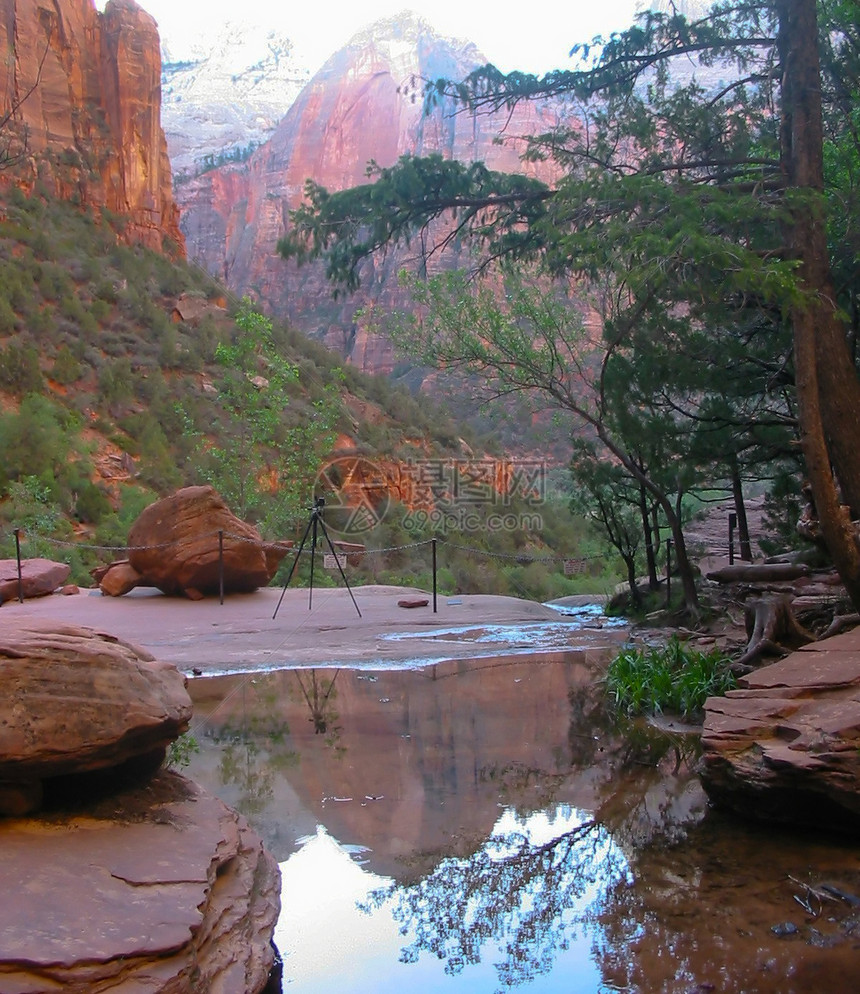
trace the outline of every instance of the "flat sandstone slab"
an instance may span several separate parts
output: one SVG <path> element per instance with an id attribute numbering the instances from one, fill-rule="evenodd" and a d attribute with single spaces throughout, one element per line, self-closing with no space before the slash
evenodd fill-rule
<path id="1" fill-rule="evenodd" d="M 860 652 L 857 632 L 849 638 L 842 636 L 815 643 L 741 679 L 737 690 L 707 700 L 702 738 L 703 750 L 702 782 L 712 799 L 747 816 L 791 824 L 804 824 L 831 830 L 855 832 L 860 825 Z"/>
<path id="2" fill-rule="evenodd" d="M 163 772 L 145 787 L 130 790 L 68 819 L 55 816 L 0 821 L 0 876 L 8 899 L 0 903 L 0 989 L 6 994 L 32 994 L 68 988 L 96 993 L 111 990 L 181 993 L 222 989 L 241 994 L 262 990 L 273 962 L 271 939 L 279 908 L 279 870 L 243 818 L 194 783 L 174 773 Z"/>

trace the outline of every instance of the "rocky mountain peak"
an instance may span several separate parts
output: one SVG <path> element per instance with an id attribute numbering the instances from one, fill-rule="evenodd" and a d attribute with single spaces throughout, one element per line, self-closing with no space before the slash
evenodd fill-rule
<path id="1" fill-rule="evenodd" d="M 288 35 L 251 23 L 228 23 L 216 31 L 206 30 L 195 42 L 183 45 L 182 57 L 174 56 L 170 40 L 163 43 L 162 118 L 175 179 L 181 182 L 211 167 L 245 161 L 253 150 L 268 140 L 307 84 L 314 80 L 345 76 L 356 78 L 383 72 L 399 86 L 417 76 L 464 75 L 487 60 L 471 41 L 441 37 L 427 20 L 410 10 L 379 20 L 356 33 L 346 45 L 331 56 L 318 73 L 312 75 L 305 60 Z"/>
<path id="2" fill-rule="evenodd" d="M 371 160 L 383 167 L 393 165 L 402 155 L 435 153 L 464 162 L 483 161 L 492 169 L 551 177 L 553 164 L 522 162 L 520 136 L 547 129 L 558 120 L 559 109 L 522 104 L 512 112 L 476 115 L 453 113 L 451 105 L 441 104 L 425 116 L 421 98 L 413 100 L 408 84 L 429 78 L 462 78 L 486 61 L 475 44 L 442 37 L 423 19 L 409 12 L 377 22 L 359 33 L 329 59 L 302 90 L 268 140 L 244 162 L 210 170 L 176 187 L 189 255 L 238 295 L 252 293 L 267 312 L 284 319 L 345 355 L 364 371 L 391 371 L 395 364 L 393 348 L 360 312 L 368 313 L 377 302 L 388 308 L 404 303 L 398 296 L 396 273 L 403 262 L 402 253 L 392 252 L 386 263 L 372 266 L 360 294 L 335 302 L 320 265 L 297 269 L 279 257 L 275 248 L 289 222 L 289 212 L 300 204 L 309 178 L 333 191 L 367 182 L 367 165 Z"/>
<path id="3" fill-rule="evenodd" d="M 410 72 L 417 68 L 430 52 L 444 50 L 449 60 L 452 54 L 464 64 L 472 68 L 487 61 L 476 45 L 471 41 L 441 36 L 428 20 L 411 10 L 405 10 L 396 15 L 380 19 L 355 34 L 347 46 L 347 50 L 375 51 L 389 63 L 395 72 L 399 69 Z"/>

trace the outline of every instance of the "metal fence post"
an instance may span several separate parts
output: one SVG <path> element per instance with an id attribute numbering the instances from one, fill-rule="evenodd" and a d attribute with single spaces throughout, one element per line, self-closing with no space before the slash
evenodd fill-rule
<path id="1" fill-rule="evenodd" d="M 432 565 L 433 587 L 433 614 L 437 613 L 437 542 L 436 538 L 431 539 L 432 549 Z"/>
<path id="2" fill-rule="evenodd" d="M 19 603 L 23 603 L 24 599 L 23 586 L 20 541 L 20 529 L 15 528 L 15 533 L 16 554 L 17 566 L 18 590 L 18 597 Z"/>
<path id="3" fill-rule="evenodd" d="M 223 605 L 224 601 L 224 570 L 223 547 L 223 531 L 219 529 L 219 586 L 220 604 Z"/>

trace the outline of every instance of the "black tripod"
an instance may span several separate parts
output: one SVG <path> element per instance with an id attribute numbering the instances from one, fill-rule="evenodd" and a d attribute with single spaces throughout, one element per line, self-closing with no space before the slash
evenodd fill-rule
<path id="1" fill-rule="evenodd" d="M 274 613 L 273 620 L 277 616 L 287 588 L 293 576 L 309 535 L 311 535 L 311 565 L 309 595 L 309 611 L 312 607 L 315 555 L 318 539 L 318 529 L 321 529 L 323 535 L 334 558 L 341 576 L 360 618 L 361 614 L 338 556 L 330 539 L 323 517 L 325 499 L 321 497 L 316 499 L 311 511 L 311 516 L 301 541 Z"/>

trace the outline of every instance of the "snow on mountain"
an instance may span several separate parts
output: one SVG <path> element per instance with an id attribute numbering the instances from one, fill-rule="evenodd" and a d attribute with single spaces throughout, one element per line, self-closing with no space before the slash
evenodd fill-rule
<path id="1" fill-rule="evenodd" d="M 172 59 L 170 39 L 162 39 L 162 122 L 175 179 L 198 173 L 205 166 L 246 157 L 252 149 L 265 142 L 312 75 L 287 37 L 263 26 L 229 23 L 201 34 L 195 44 L 186 47 L 182 61 Z"/>

